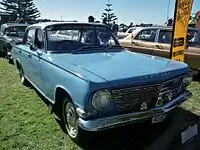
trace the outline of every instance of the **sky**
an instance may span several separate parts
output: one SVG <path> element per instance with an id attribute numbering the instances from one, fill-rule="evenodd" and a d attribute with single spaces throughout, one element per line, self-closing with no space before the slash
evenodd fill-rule
<path id="1" fill-rule="evenodd" d="M 173 19 L 175 0 L 110 0 L 112 4 L 113 11 L 119 19 L 118 18 L 118 23 L 130 24 L 131 21 L 135 24 L 145 23 L 162 24 L 166 22 L 168 16 Z M 101 21 L 101 16 L 104 11 L 105 5 L 108 0 L 34 0 L 37 7 L 41 13 L 41 18 L 61 20 L 70 20 L 87 21 L 88 15 L 93 15 L 97 20 Z M 192 12 L 197 12 L 200 8 L 200 0 L 194 0 Z"/>

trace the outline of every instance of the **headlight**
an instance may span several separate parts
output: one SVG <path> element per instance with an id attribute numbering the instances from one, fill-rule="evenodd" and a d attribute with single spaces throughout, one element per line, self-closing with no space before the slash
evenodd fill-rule
<path id="1" fill-rule="evenodd" d="M 92 100 L 92 104 L 94 108 L 99 110 L 102 109 L 106 107 L 110 104 L 111 100 L 111 95 L 109 91 L 107 90 L 101 90 L 97 91 L 94 95 Z"/>
<path id="2" fill-rule="evenodd" d="M 193 79 L 192 76 L 193 78 L 192 72 L 190 73 L 183 78 L 183 82 L 185 86 L 186 86 L 190 85 Z"/>

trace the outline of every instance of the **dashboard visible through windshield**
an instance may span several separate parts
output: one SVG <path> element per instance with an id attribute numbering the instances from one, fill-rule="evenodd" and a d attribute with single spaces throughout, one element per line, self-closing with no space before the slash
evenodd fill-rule
<path id="1" fill-rule="evenodd" d="M 89 25 L 60 25 L 58 26 L 51 26 L 46 29 L 47 31 L 47 50 L 49 51 L 66 52 L 70 52 L 76 50 L 95 48 L 107 48 L 119 46 L 121 45 L 119 43 L 109 28 L 105 26 Z"/>

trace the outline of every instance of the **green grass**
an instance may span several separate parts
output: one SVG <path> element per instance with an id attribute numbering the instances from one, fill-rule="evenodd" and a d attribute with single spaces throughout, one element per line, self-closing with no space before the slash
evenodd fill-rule
<path id="1" fill-rule="evenodd" d="M 17 70 L 14 65 L 9 65 L 6 60 L 0 58 L 0 150 L 23 150 L 27 149 L 36 150 L 59 150 L 63 149 L 68 150 L 80 149 L 76 144 L 71 141 L 67 134 L 63 132 L 58 124 L 50 113 L 46 105 L 40 98 L 33 89 L 24 86 L 20 83 Z M 194 82 L 190 87 L 190 88 L 194 94 L 193 98 L 183 105 L 183 107 L 199 115 L 200 115 L 200 85 L 198 82 Z"/>
<path id="2" fill-rule="evenodd" d="M 52 115 L 51 116 L 47 106 L 40 98 L 33 89 L 21 85 L 19 81 L 18 73 L 14 65 L 9 65 L 6 60 L 0 58 L 0 150 L 24 150 L 28 149 L 35 150 L 59 150 L 63 149 L 68 150 L 72 150 L 79 149 L 78 146 L 71 141 L 67 134 L 62 131 Z"/>

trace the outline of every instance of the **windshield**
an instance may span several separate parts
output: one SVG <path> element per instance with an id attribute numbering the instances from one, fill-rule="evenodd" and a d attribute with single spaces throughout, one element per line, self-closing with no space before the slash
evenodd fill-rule
<path id="1" fill-rule="evenodd" d="M 12 26 L 14 27 L 9 27 L 5 29 L 5 34 L 9 36 L 19 37 L 23 37 L 25 32 L 25 28 L 26 30 L 27 26 Z"/>
<path id="2" fill-rule="evenodd" d="M 109 28 L 105 26 L 95 25 L 83 25 L 79 24 L 77 25 L 61 25 L 51 26 L 47 28 L 47 47 L 48 51 L 54 51 L 61 52 L 59 51 L 66 52 L 70 52 L 76 50 L 89 49 L 89 50 L 93 48 L 108 48 L 113 47 L 120 46 L 119 42 L 118 42 L 113 34 Z"/>

